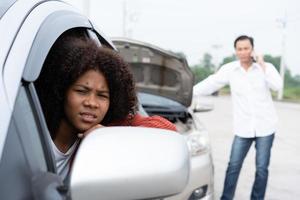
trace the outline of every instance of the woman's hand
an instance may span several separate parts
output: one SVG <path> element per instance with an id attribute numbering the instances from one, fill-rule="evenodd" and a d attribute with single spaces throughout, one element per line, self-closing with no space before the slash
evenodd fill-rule
<path id="1" fill-rule="evenodd" d="M 89 129 L 83 133 L 78 133 L 78 138 L 81 138 L 82 139 L 92 132 L 94 130 L 98 128 L 101 128 L 105 126 L 102 126 L 104 125 L 98 124 L 94 126 Z"/>

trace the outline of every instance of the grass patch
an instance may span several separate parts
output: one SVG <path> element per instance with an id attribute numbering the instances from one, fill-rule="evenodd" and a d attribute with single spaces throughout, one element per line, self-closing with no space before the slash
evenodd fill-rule
<path id="1" fill-rule="evenodd" d="M 300 87 L 292 87 L 290 88 L 286 88 L 285 87 L 283 96 L 284 100 L 299 102 L 300 102 Z"/>

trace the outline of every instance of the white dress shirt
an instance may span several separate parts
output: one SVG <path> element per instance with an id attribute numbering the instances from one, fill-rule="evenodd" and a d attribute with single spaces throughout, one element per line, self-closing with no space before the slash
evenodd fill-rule
<path id="1" fill-rule="evenodd" d="M 231 94 L 233 105 L 233 120 L 234 134 L 244 138 L 261 137 L 270 135 L 276 131 L 276 125 L 278 120 L 272 100 L 270 89 L 276 91 L 282 88 L 282 80 L 279 74 L 275 68 L 271 63 L 265 63 L 266 67 L 264 72 L 259 63 L 253 63 L 251 67 L 246 71 L 241 65 L 239 61 L 235 61 L 224 65 L 214 74 L 210 76 L 201 82 L 195 85 L 193 89 L 194 97 L 199 98 L 200 95 L 208 95 L 218 90 L 226 85 L 230 85 Z"/>

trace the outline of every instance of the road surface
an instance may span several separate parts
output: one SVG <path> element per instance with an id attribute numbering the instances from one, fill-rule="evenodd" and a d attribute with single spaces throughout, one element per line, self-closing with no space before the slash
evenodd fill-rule
<path id="1" fill-rule="evenodd" d="M 287 103 L 279 102 L 275 102 L 275 106 L 279 117 L 279 129 L 275 136 L 272 152 L 269 173 L 269 180 L 265 200 L 296 200 L 300 199 L 300 191 L 299 187 L 300 183 L 300 104 Z M 221 96 L 217 97 L 205 97 L 201 101 L 214 103 L 214 110 L 197 114 L 196 115 L 203 123 L 208 130 L 210 134 L 215 171 L 215 199 L 219 199 L 222 192 L 225 173 L 227 165 L 229 159 L 230 149 L 233 137 L 232 128 L 232 108 L 230 96 Z M 255 173 L 255 156 L 254 145 L 252 145 L 243 165 L 239 179 L 235 195 L 235 200 L 245 200 L 250 199 L 250 195 Z"/>

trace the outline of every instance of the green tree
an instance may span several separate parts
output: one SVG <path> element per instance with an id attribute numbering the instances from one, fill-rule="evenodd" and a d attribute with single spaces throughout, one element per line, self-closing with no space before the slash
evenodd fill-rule
<path id="1" fill-rule="evenodd" d="M 299 101 L 300 97 L 300 77 L 299 75 L 293 76 L 291 72 L 286 65 L 285 69 L 284 86 L 284 99 L 289 99 L 295 101 Z M 268 62 L 273 64 L 278 71 L 280 71 L 280 68 L 281 56 L 274 56 L 267 54 L 264 57 L 265 62 Z"/>
<path id="2" fill-rule="evenodd" d="M 187 58 L 185 54 L 186 53 L 180 52 L 182 51 L 178 52 L 174 52 L 170 50 L 169 51 L 171 52 L 182 58 L 186 59 Z"/>
<path id="3" fill-rule="evenodd" d="M 285 68 L 285 73 L 284 82 L 285 88 L 296 87 L 300 87 L 300 82 L 299 78 L 296 77 L 298 76 L 293 76 L 290 70 L 286 67 Z M 281 56 L 276 56 L 274 57 L 270 55 L 266 54 L 264 57 L 264 59 L 265 61 L 273 64 L 278 71 L 280 71 L 280 66 Z"/>
<path id="4" fill-rule="evenodd" d="M 205 68 L 212 69 L 216 68 L 215 67 L 212 62 L 212 57 L 209 53 L 205 53 L 203 56 L 203 59 L 202 57 L 200 65 Z"/>
<path id="5" fill-rule="evenodd" d="M 285 70 L 285 83 L 284 98 L 299 101 L 300 97 L 300 75 L 293 76 L 290 70 L 286 67 Z M 211 61 L 212 61 L 212 57 L 209 53 L 205 53 L 200 61 L 200 63 L 191 67 L 191 69 L 193 72 L 195 76 L 195 83 L 197 83 L 208 77 L 210 75 L 214 73 L 214 66 Z M 279 56 L 274 56 L 267 54 L 263 57 L 265 61 L 273 64 L 278 71 L 279 71 L 280 65 L 280 61 L 281 57 Z M 221 66 L 225 64 L 233 61 L 236 60 L 236 57 L 233 53 L 233 55 L 225 57 L 222 62 Z"/>
<path id="6" fill-rule="evenodd" d="M 210 75 L 214 73 L 213 69 L 205 67 L 203 67 L 200 65 L 195 65 L 191 67 L 192 71 L 193 72 L 195 76 L 195 80 L 194 84 L 195 84 L 203 80 Z"/>
<path id="7" fill-rule="evenodd" d="M 299 87 L 300 89 L 300 82 L 299 75 L 297 76 L 292 76 L 292 75 L 289 69 L 286 69 L 285 74 L 285 88 L 290 87 Z"/>
<path id="8" fill-rule="evenodd" d="M 194 73 L 195 79 L 195 83 L 197 83 L 203 80 L 211 74 L 214 73 L 214 67 L 215 67 L 212 63 L 212 57 L 209 53 L 205 53 L 200 61 L 200 63 L 195 65 L 191 67 L 192 72 Z"/>
<path id="9" fill-rule="evenodd" d="M 226 56 L 228 57 L 223 58 L 223 60 L 220 66 L 221 66 L 228 63 L 236 60 L 236 56 L 233 54 L 230 56 Z"/>
<path id="10" fill-rule="evenodd" d="M 268 54 L 264 55 L 264 58 L 265 62 L 268 62 L 273 64 L 278 71 L 281 71 L 279 70 L 280 66 L 280 62 L 281 58 L 280 56 L 276 56 L 274 57 Z"/>

